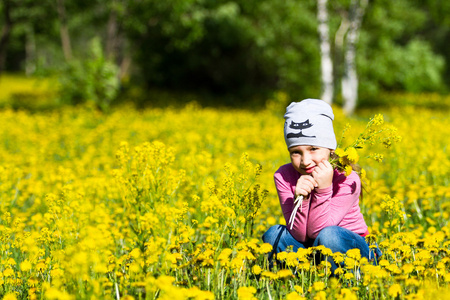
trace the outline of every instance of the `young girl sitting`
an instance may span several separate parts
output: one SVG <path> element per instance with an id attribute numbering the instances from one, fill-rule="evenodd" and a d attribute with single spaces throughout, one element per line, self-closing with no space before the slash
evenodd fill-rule
<path id="1" fill-rule="evenodd" d="M 332 109 L 325 101 L 313 99 L 307 99 L 300 102 L 293 102 L 286 108 L 284 132 L 285 139 L 290 156 L 291 163 L 282 166 L 275 172 L 274 179 L 284 217 L 288 226 L 280 225 L 272 226 L 263 236 L 263 241 L 272 245 L 273 249 L 270 260 L 274 253 L 285 251 L 290 245 L 295 253 L 300 248 L 305 248 L 322 245 L 334 252 L 346 253 L 350 249 L 359 249 L 361 256 L 370 260 L 374 258 L 374 251 L 370 249 L 364 237 L 369 233 L 359 206 L 359 198 L 361 191 L 361 182 L 357 173 L 353 172 L 348 176 L 334 169 L 328 160 L 335 149 L 337 145 L 332 122 L 334 118 Z M 330 259 L 332 274 L 338 266 Z M 300 205 L 298 210 L 294 210 L 297 200 Z M 376 253 L 380 255 L 379 249 L 375 249 Z"/>

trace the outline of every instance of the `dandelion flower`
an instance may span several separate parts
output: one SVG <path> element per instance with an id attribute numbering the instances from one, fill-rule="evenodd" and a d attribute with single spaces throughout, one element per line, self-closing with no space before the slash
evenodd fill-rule
<path id="1" fill-rule="evenodd" d="M 276 279 L 277 277 L 278 276 L 274 273 L 269 271 L 265 271 L 260 274 L 264 277 L 265 277 L 269 279 Z"/>
<path id="2" fill-rule="evenodd" d="M 388 293 L 391 297 L 395 297 L 394 298 L 401 294 L 402 292 L 400 284 L 394 284 L 388 289 Z"/>
<path id="3" fill-rule="evenodd" d="M 295 300 L 304 299 L 306 298 L 299 295 L 299 294 L 295 292 L 292 292 L 286 295 L 286 300 Z"/>
<path id="4" fill-rule="evenodd" d="M 277 272 L 277 278 L 282 279 L 290 277 L 293 275 L 291 270 L 287 269 L 284 269 Z"/>
<path id="5" fill-rule="evenodd" d="M 238 299 L 243 300 L 252 299 L 252 300 L 257 298 L 253 297 L 256 292 L 256 288 L 251 286 L 249 287 L 240 287 L 237 291 L 238 295 Z"/>
<path id="6" fill-rule="evenodd" d="M 325 283 L 320 281 L 316 281 L 318 282 L 314 282 L 312 287 L 315 292 L 324 290 L 325 286 Z"/>
<path id="7" fill-rule="evenodd" d="M 252 273 L 256 275 L 258 275 L 262 272 L 262 268 L 258 265 L 254 265 L 252 268 Z"/>
<path id="8" fill-rule="evenodd" d="M 338 276 L 343 274 L 344 273 L 344 269 L 340 267 L 336 269 L 334 273 L 335 275 L 339 275 Z"/>
<path id="9" fill-rule="evenodd" d="M 349 280 L 354 279 L 354 274 L 349 272 L 345 274 L 344 277 L 345 279 Z"/>
<path id="10" fill-rule="evenodd" d="M 316 300 L 326 300 L 327 298 L 326 292 L 324 291 L 319 291 L 314 297 L 313 299 Z"/>
<path id="11" fill-rule="evenodd" d="M 353 169 L 352 168 L 350 165 L 346 165 L 348 166 L 345 166 L 344 170 L 345 174 L 345 176 L 349 176 L 351 173 Z"/>
<path id="12" fill-rule="evenodd" d="M 26 272 L 30 270 L 31 270 L 32 266 L 32 265 L 29 260 L 25 259 L 27 260 L 24 260 L 24 261 L 20 263 L 20 269 L 23 271 L 21 272 Z"/>
<path id="13" fill-rule="evenodd" d="M 5 295 L 4 296 L 3 300 L 17 300 L 17 298 L 15 294 L 16 293 L 8 293 Z"/>
<path id="14" fill-rule="evenodd" d="M 349 162 L 354 164 L 358 162 L 359 158 L 359 156 L 356 149 L 353 147 L 349 147 L 351 148 L 346 149 L 345 153 L 346 153 L 347 158 L 349 161 Z"/>

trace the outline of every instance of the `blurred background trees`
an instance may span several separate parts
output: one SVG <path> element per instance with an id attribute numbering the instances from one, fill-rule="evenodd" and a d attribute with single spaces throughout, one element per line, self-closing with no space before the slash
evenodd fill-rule
<path id="1" fill-rule="evenodd" d="M 85 98 L 98 99 L 106 107 L 122 92 L 137 86 L 143 88 L 143 95 L 149 94 L 149 89 L 194 94 L 200 97 L 212 96 L 227 105 L 241 105 L 261 101 L 276 91 L 284 91 L 293 100 L 321 96 L 322 85 L 320 40 L 317 0 L 237 0 L 233 1 L 175 0 L 158 1 L 154 0 L 112 0 L 106 1 L 88 0 L 0 0 L 0 72 L 24 72 L 28 75 L 58 75 L 65 90 L 64 102 L 77 104 Z M 414 93 L 427 92 L 448 93 L 450 52 L 450 5 L 448 1 L 432 0 L 375 0 L 369 1 L 339 0 L 326 3 L 328 17 L 325 23 L 328 27 L 330 53 L 332 62 L 333 94 L 331 101 L 343 104 L 343 80 L 348 77 L 348 63 L 346 54 L 354 46 L 354 65 L 358 84 L 356 90 L 360 105 L 373 102 L 384 92 L 404 91 Z M 352 20 L 355 6 L 366 3 L 357 32 L 357 39 L 352 38 Z M 143 97 L 140 101 L 147 102 L 153 99 Z"/>

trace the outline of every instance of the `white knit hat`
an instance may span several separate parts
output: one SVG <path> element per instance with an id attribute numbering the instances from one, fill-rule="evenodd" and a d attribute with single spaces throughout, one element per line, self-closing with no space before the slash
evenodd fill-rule
<path id="1" fill-rule="evenodd" d="M 332 122 L 334 119 L 334 115 L 331 106 L 322 100 L 314 99 L 306 99 L 300 102 L 293 102 L 286 108 L 286 112 L 284 116 L 285 120 L 284 133 L 286 143 L 288 148 L 300 145 L 309 145 L 327 148 L 334 150 L 336 149 L 337 145 Z"/>

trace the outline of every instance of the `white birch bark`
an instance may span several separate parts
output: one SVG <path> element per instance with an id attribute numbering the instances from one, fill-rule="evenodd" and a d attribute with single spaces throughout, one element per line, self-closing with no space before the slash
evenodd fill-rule
<path id="1" fill-rule="evenodd" d="M 321 78 L 322 90 L 321 99 L 330 104 L 332 103 L 333 99 L 334 86 L 333 81 L 333 63 L 332 63 L 330 46 L 329 37 L 328 16 L 327 7 L 327 0 L 318 0 L 317 3 L 318 9 L 317 13 L 319 22 L 318 29 L 320 41 L 321 70 Z"/>
<path id="2" fill-rule="evenodd" d="M 33 74 L 36 70 L 36 43 L 35 39 L 34 30 L 32 26 L 27 26 L 26 36 L 25 51 L 26 55 L 25 72 L 27 76 L 29 76 Z"/>
<path id="3" fill-rule="evenodd" d="M 348 32 L 350 25 L 347 14 L 343 14 L 342 17 L 341 23 L 335 35 L 335 43 L 334 41 L 335 49 L 336 49 L 340 52 L 341 52 L 344 46 L 344 42 L 347 31 Z"/>
<path id="4" fill-rule="evenodd" d="M 361 24 L 364 13 L 368 3 L 368 0 L 352 0 L 350 9 L 349 18 L 350 26 L 347 35 L 347 40 L 344 61 L 344 72 L 341 84 L 342 86 L 342 94 L 344 102 L 343 110 L 348 115 L 352 114 L 355 110 L 358 98 L 358 78 L 356 70 L 356 45 L 358 41 Z"/>
<path id="5" fill-rule="evenodd" d="M 117 14 L 114 7 L 109 8 L 111 9 L 107 25 L 107 33 L 106 46 L 106 50 L 105 50 L 107 58 L 114 61 L 117 57 L 118 39 L 118 25 Z M 114 6 L 116 1 L 112 0 L 112 6 Z"/>
<path id="6" fill-rule="evenodd" d="M 72 59 L 72 51 L 70 37 L 67 23 L 67 19 L 66 15 L 65 6 L 64 0 L 58 0 L 57 3 L 57 7 L 60 24 L 60 33 L 63 51 L 66 60 L 68 61 Z"/>

